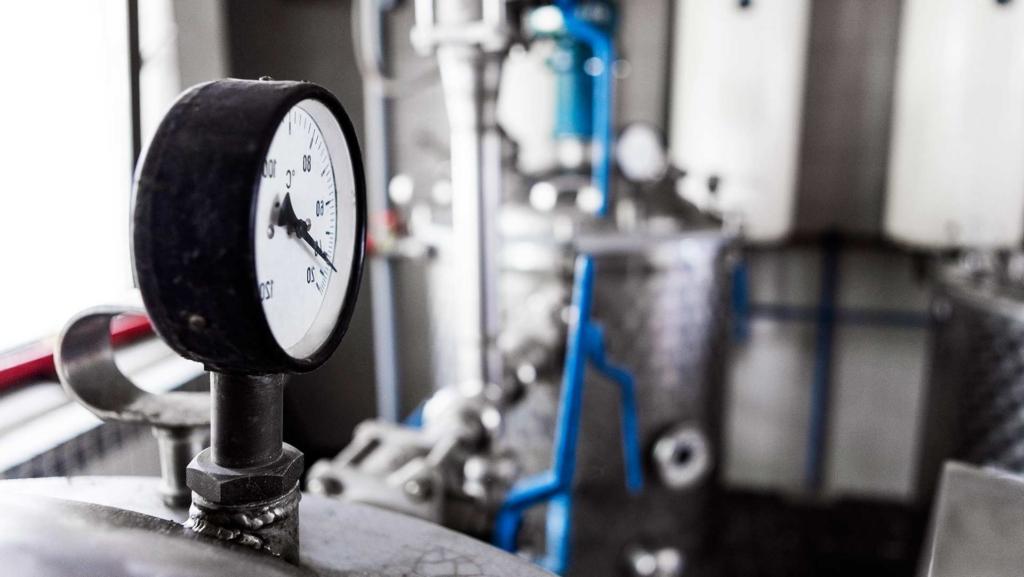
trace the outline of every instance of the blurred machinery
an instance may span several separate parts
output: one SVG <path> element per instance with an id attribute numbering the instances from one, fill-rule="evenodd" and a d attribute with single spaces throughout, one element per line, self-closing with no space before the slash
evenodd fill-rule
<path id="1" fill-rule="evenodd" d="M 406 575 L 534 575 L 542 572 L 527 562 L 436 526 L 382 511 L 311 496 L 300 491 L 305 459 L 301 450 L 283 442 L 284 388 L 289 376 L 319 368 L 334 351 L 347 330 L 359 291 L 366 237 L 365 190 L 360 153 L 351 121 L 336 97 L 318 85 L 267 79 L 221 80 L 194 86 L 179 97 L 162 121 L 137 169 L 132 208 L 132 259 L 145 310 L 156 331 L 179 356 L 200 362 L 210 375 L 209 392 L 178 391 L 156 394 L 140 387 L 119 368 L 111 333 L 113 319 L 142 312 L 127 307 L 99 307 L 82 312 L 68 323 L 57 342 L 53 363 L 69 396 L 102 420 L 151 427 L 159 445 L 161 479 L 93 477 L 34 479 L 0 482 L 0 496 L 5 512 L 0 523 L 0 545 L 7 570 L 24 575 L 344 575 L 364 573 Z"/>
<path id="2" fill-rule="evenodd" d="M 211 371 L 211 394 L 181 391 L 161 397 L 140 390 L 117 369 L 106 335 L 118 309 L 90 311 L 68 326 L 58 357 L 63 384 L 79 402 L 107 421 L 154 426 L 161 450 L 162 479 L 40 480 L 0 484 L 0 500 L 13 514 L 0 520 L 0 551 L 35 564 L 48 528 L 100 567 L 144 544 L 161 554 L 153 562 L 182 574 L 237 574 L 514 575 L 632 576 L 874 574 L 915 564 L 924 510 L 935 499 L 920 574 L 961 575 L 966 567 L 1020 567 L 1016 557 L 993 554 L 993 544 L 1018 532 L 1024 431 L 1024 259 L 1017 253 L 1024 228 L 1024 132 L 1021 3 L 999 0 L 910 0 L 903 3 L 898 51 L 893 31 L 894 97 L 852 107 L 851 117 L 885 108 L 875 140 L 839 147 L 806 121 L 831 105 L 815 88 L 845 92 L 850 73 L 816 45 L 833 17 L 850 36 L 864 24 L 845 2 L 671 0 L 649 41 L 671 57 L 657 66 L 617 55 L 632 4 L 610 0 L 353 0 L 357 58 L 365 92 L 366 202 L 354 129 L 332 95 L 312 85 L 265 80 L 212 82 L 223 99 L 184 95 L 167 126 L 194 130 L 234 117 L 202 155 L 172 137 L 149 149 L 154 166 L 138 180 L 149 193 L 136 208 L 135 260 L 149 315 L 171 348 Z M 829 479 L 828 452 L 839 434 L 829 415 L 844 399 L 830 390 L 839 347 L 865 335 L 839 334 L 841 324 L 930 331 L 931 349 L 916 470 L 898 510 Z M 778 347 L 746 361 L 750 381 L 799 380 L 804 359 L 811 379 L 805 451 L 782 437 L 782 451 L 804 455 L 802 486 L 769 496 L 725 489 L 728 338 L 746 339 L 752 319 L 811 324 L 807 331 L 767 330 Z M 342 452 L 312 464 L 302 481 L 303 452 L 283 442 L 283 376 L 317 368 L 338 343 L 353 312 L 366 231 L 379 418 L 361 423 Z M 848 307 L 841 246 L 880 244 L 935 288 L 929 311 Z M 848 215 L 841 185 L 821 192 L 817 211 L 802 191 L 821 182 L 823 149 L 888 154 L 889 168 L 849 186 L 873 194 Z M 758 293 L 748 263 L 795 238 L 822 255 L 777 274 L 771 292 Z M 659 121 L 621 114 L 624 93 L 658 111 Z M 57 575 L 72 561 L 56 551 L 44 559 Z M 877 75 L 885 57 L 864 49 L 864 66 Z M 885 302 L 892 287 L 879 280 L 865 291 Z M 889 20 L 880 3 L 859 3 L 878 20 Z M 274 145 L 293 134 L 293 122 L 311 137 Z M 892 269 L 863 267 L 861 276 L 887 276 Z M 874 359 L 897 353 L 871 341 Z M 776 296 L 779 303 L 751 301 L 753 293 Z M 236 288 L 241 279 L 257 282 L 258 292 Z M 47 497 L 26 504 L 8 493 Z M 219 177 L 220 193 L 199 194 Z M 296 188 L 293 178 L 325 178 Z M 880 446 L 889 432 L 867 431 Z M 107 529 L 85 535 L 79 523 Z M 237 154 L 218 164 L 219 150 Z"/>
<path id="3" fill-rule="evenodd" d="M 1020 255 L 987 258 L 976 253 L 941 270 L 933 306 L 934 328 L 930 362 L 928 400 L 921 471 L 922 497 L 933 495 L 942 463 L 951 458 L 974 465 L 992 467 L 1011 472 L 1024 473 L 1024 422 L 1022 418 L 1024 375 L 1020 340 L 1024 332 L 1024 269 Z"/>
<path id="4" fill-rule="evenodd" d="M 1024 500 L 1024 483 L 1019 476 L 996 470 L 949 462 L 942 470 L 940 488 L 932 508 L 932 517 L 927 539 L 922 550 L 920 575 L 928 577 L 949 577 L 968 574 L 1008 576 L 1016 573 L 1024 562 L 1019 547 L 1014 546 L 1021 538 L 1020 517 Z"/>
<path id="5" fill-rule="evenodd" d="M 710 551 L 707 527 L 721 453 L 721 398 L 732 235 L 673 193 L 674 171 L 658 134 L 643 125 L 632 126 L 616 148 L 612 136 L 615 4 L 602 0 L 535 5 L 517 2 L 436 2 L 418 1 L 411 39 L 422 55 L 437 59 L 449 121 L 451 170 L 431 187 L 446 189 L 441 198 L 397 207 L 407 232 L 391 242 L 427 259 L 427 303 L 434 328 L 428 345 L 434 372 L 414 389 L 435 392 L 406 424 L 373 421 L 359 427 L 354 442 L 335 459 L 314 464 L 308 481 L 313 492 L 380 505 L 437 521 L 527 555 L 558 574 L 615 574 L 625 567 L 640 575 L 700 574 Z M 549 134 L 531 140 L 530 130 L 538 117 L 530 100 L 509 101 L 508 78 L 530 87 L 547 86 L 553 115 Z M 545 67 L 528 67 L 529 51 L 546 55 Z M 377 2 L 362 2 L 363 13 L 381 10 Z M 502 131 L 520 136 L 516 149 Z M 550 151 L 546 162 L 531 146 Z M 394 177 L 391 188 L 410 186 Z M 507 57 L 512 69 L 501 75 Z"/>
<path id="6" fill-rule="evenodd" d="M 1024 223 L 1024 166 L 1018 161 L 1024 153 L 1024 113 L 1018 104 L 1024 96 L 1024 74 L 1020 66 L 1024 40 L 1019 33 L 1024 22 L 1024 12 L 1006 2 L 971 3 L 954 0 L 912 0 L 905 3 L 895 90 L 894 119 L 885 223 L 886 234 L 901 242 L 920 247 L 967 247 L 1010 248 L 1020 245 Z"/>
<path id="7" fill-rule="evenodd" d="M 762 6 L 751 2 L 705 2 L 695 0 L 679 2 L 676 11 L 676 42 L 673 62 L 672 123 L 672 151 L 674 163 L 688 175 L 679 181 L 680 193 L 698 206 L 717 213 L 743 227 L 745 237 L 753 241 L 778 241 L 792 231 L 797 187 L 805 73 L 810 29 L 811 1 L 797 0 Z"/>
<path id="8" fill-rule="evenodd" d="M 626 89 L 630 63 L 615 56 L 622 7 L 614 2 L 416 1 L 412 23 L 390 4 L 367 0 L 359 4 L 360 39 L 371 109 L 380 112 L 369 133 L 371 150 L 406 156 L 410 134 L 417 150 L 435 155 L 436 166 L 378 166 L 375 311 L 380 420 L 364 423 L 339 457 L 314 464 L 308 478 L 313 492 L 383 506 L 439 522 L 530 557 L 555 572 L 573 574 L 700 575 L 714 571 L 715 523 L 725 513 L 717 494 L 723 453 L 723 372 L 730 307 L 746 315 L 746 270 L 734 277 L 737 239 L 763 246 L 800 234 L 802 169 L 817 127 L 805 127 L 812 42 L 826 11 L 808 2 L 672 2 L 668 144 L 651 125 L 631 124 L 616 136 L 614 93 Z M 967 8 L 952 0 L 934 5 L 911 1 L 903 17 L 885 218 L 879 232 L 918 249 L 1007 247 L 1019 241 L 1024 195 L 1013 156 L 1023 131 L 1007 108 L 1020 84 L 1008 70 L 1019 52 L 1012 32 L 1022 11 L 999 1 Z M 836 326 L 859 313 L 840 307 L 838 232 L 858 227 L 833 214 L 834 226 L 822 248 L 821 303 L 792 314 L 814 319 L 817 330 L 807 469 L 808 492 L 822 491 Z M 389 104 L 408 81 L 384 69 L 424 70 L 424 66 L 396 65 L 385 53 L 404 43 L 406 31 L 420 56 L 437 64 L 448 135 L 433 139 L 410 116 L 388 117 Z M 396 274 L 425 278 L 414 296 L 430 339 L 414 343 L 424 361 L 414 373 L 396 365 L 399 313 L 393 303 Z M 970 124 L 977 138 L 927 137 L 927 130 Z M 969 53 L 944 59 L 945 69 L 919 62 L 938 48 Z M 402 399 L 426 399 L 403 423 L 397 423 Z M 882 311 L 865 315 L 896 326 L 912 315 Z M 976 77 L 977 82 L 955 82 L 970 94 L 939 89 L 954 82 L 951 75 Z M 934 27 L 953 32 L 964 42 L 944 43 Z M 992 192 L 980 201 L 960 202 L 979 187 Z M 936 479 L 939 469 L 922 467 L 918 477 Z M 996 144 L 989 139 L 991 121 L 1001 124 Z M 938 203 L 920 197 L 951 188 Z M 993 41 L 972 48 L 971 41 L 992 34 Z M 998 149 L 1001 161 L 979 152 Z M 743 293 L 730 301 L 734 281 Z"/>

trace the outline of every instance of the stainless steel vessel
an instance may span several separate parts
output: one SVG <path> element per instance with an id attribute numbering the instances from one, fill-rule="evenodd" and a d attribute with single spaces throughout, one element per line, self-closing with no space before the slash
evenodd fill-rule
<path id="1" fill-rule="evenodd" d="M 695 574 L 707 545 L 717 467 L 722 460 L 720 419 L 728 317 L 729 278 L 733 238 L 716 227 L 664 232 L 641 231 L 583 230 L 578 221 L 558 221 L 559 215 L 538 215 L 526 209 L 507 209 L 503 217 L 502 271 L 500 282 L 505 321 L 499 345 L 505 357 L 506 380 L 524 395 L 507 409 L 498 439 L 499 453 L 512 454 L 524 477 L 550 467 L 564 355 L 566 307 L 570 306 L 573 256 L 582 253 L 594 254 L 597 271 L 593 315 L 606 334 L 608 360 L 629 370 L 636 380 L 638 415 L 648 481 L 642 494 L 632 498 L 625 489 L 618 389 L 595 371 L 587 372 L 574 501 L 571 575 L 605 575 L 629 563 L 625 552 L 673 551 Z M 455 279 L 446 264 L 443 245 L 432 268 L 429 300 L 432 304 L 434 387 L 443 388 L 450 377 L 452 337 L 444 332 L 444 316 L 458 305 L 450 288 Z M 543 551 L 545 538 L 543 510 L 528 513 L 520 540 L 523 550 Z"/>
<path id="2" fill-rule="evenodd" d="M 921 477 L 922 498 L 932 494 L 942 460 L 948 459 L 1020 473 L 1024 471 L 1024 279 L 1020 275 L 1020 254 L 1009 257 L 979 262 L 975 259 L 942 269 L 933 304 L 933 327 Z"/>
<path id="3" fill-rule="evenodd" d="M 317 575 L 327 576 L 360 575 L 431 577 L 443 575 L 540 577 L 547 574 L 535 566 L 477 541 L 429 523 L 363 505 L 343 503 L 305 494 L 300 505 L 302 550 L 299 565 L 292 565 L 272 556 L 186 531 L 180 523 L 187 515 L 185 510 L 168 508 L 161 502 L 157 478 L 79 477 L 0 481 L 0 553 L 3 557 L 5 574 L 45 577 L 70 575 L 95 576 L 202 576 L 211 575 L 266 576 Z"/>

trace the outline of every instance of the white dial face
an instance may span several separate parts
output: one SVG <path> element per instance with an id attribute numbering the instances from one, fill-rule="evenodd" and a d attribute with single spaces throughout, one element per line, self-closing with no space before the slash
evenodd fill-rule
<path id="1" fill-rule="evenodd" d="M 344 134 L 332 113 L 319 101 L 308 99 L 300 102 L 287 113 L 277 129 L 265 158 L 256 203 L 254 219 L 256 277 L 263 310 L 274 337 L 281 348 L 294 358 L 307 358 L 323 346 L 338 323 L 348 288 L 357 241 L 356 234 L 357 203 L 352 162 Z"/>

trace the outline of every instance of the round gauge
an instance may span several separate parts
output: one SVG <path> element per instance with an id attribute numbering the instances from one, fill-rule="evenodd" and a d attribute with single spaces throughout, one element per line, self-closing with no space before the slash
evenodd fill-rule
<path id="1" fill-rule="evenodd" d="M 277 343 L 294 358 L 308 357 L 326 342 L 337 320 L 347 289 L 347 278 L 353 258 L 353 244 L 345 241 L 355 238 L 356 206 L 354 175 L 349 162 L 342 163 L 336 173 L 331 154 L 346 150 L 344 134 L 326 106 L 312 98 L 292 106 L 278 127 L 264 161 L 255 207 L 255 265 L 263 311 Z"/>
<path id="2" fill-rule="evenodd" d="M 158 332 L 180 355 L 202 362 L 211 370 L 240 373 L 302 372 L 320 366 L 336 348 L 351 318 L 359 285 L 365 246 L 365 185 L 353 126 L 338 101 L 326 90 L 310 83 L 224 80 L 197 86 L 183 94 L 166 115 L 142 159 L 135 184 L 133 218 L 133 253 L 136 275 L 146 307 Z"/>

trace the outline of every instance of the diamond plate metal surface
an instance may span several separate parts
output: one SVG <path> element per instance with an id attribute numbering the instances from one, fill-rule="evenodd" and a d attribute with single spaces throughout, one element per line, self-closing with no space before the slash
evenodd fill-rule
<path id="1" fill-rule="evenodd" d="M 685 574 L 696 575 L 708 548 L 709 510 L 713 507 L 717 466 L 721 459 L 720 413 L 725 359 L 731 239 L 725 235 L 705 231 L 668 237 L 601 240 L 594 247 L 597 271 L 593 316 L 605 330 L 608 360 L 629 369 L 636 379 L 641 442 L 647 471 L 647 485 L 642 495 L 630 496 L 625 492 L 618 389 L 594 371 L 588 369 L 578 459 L 573 531 L 574 562 L 569 575 L 610 575 L 620 573 L 623 551 L 630 545 L 681 550 L 690 569 Z M 501 285 L 508 330 L 503 340 L 509 370 L 514 372 L 518 356 L 534 360 L 537 356 L 524 353 L 530 343 L 553 350 L 554 357 L 539 372 L 535 383 L 526 387 L 526 397 L 507 414 L 502 445 L 516 452 L 525 473 L 540 472 L 550 464 L 565 337 L 562 309 L 570 304 L 572 257 L 548 246 L 533 253 L 517 249 L 515 259 L 507 259 Z M 681 425 L 689 425 L 704 434 L 711 449 L 711 467 L 694 486 L 673 490 L 660 483 L 650 458 L 651 448 L 662 435 Z M 444 322 L 433 322 L 435 378 L 444 385 L 444 367 L 451 365 L 450 335 L 443 334 Z M 522 549 L 538 551 L 544 547 L 543 508 L 526 515 L 521 541 Z M 443 257 L 433 273 L 434 310 L 450 312 L 458 303 L 451 303 Z"/>
<path id="2" fill-rule="evenodd" d="M 925 500 L 934 495 L 943 462 L 953 459 L 974 465 L 992 467 L 1018 473 L 1024 472 L 1024 294 L 1021 283 L 1006 280 L 1006 270 L 998 268 L 981 273 L 959 266 L 943 268 L 933 302 L 932 341 L 922 443 L 918 493 Z"/>
<path id="3" fill-rule="evenodd" d="M 1016 472 L 1024 472 L 1024 301 L 1019 302 L 1019 311 L 1005 305 L 1010 303 L 991 299 L 984 289 L 964 284 L 948 285 L 940 297 L 949 309 L 935 326 L 931 376 L 934 386 L 955 396 L 955 417 L 956 435 L 951 456 L 968 463 L 996 467 Z"/>

